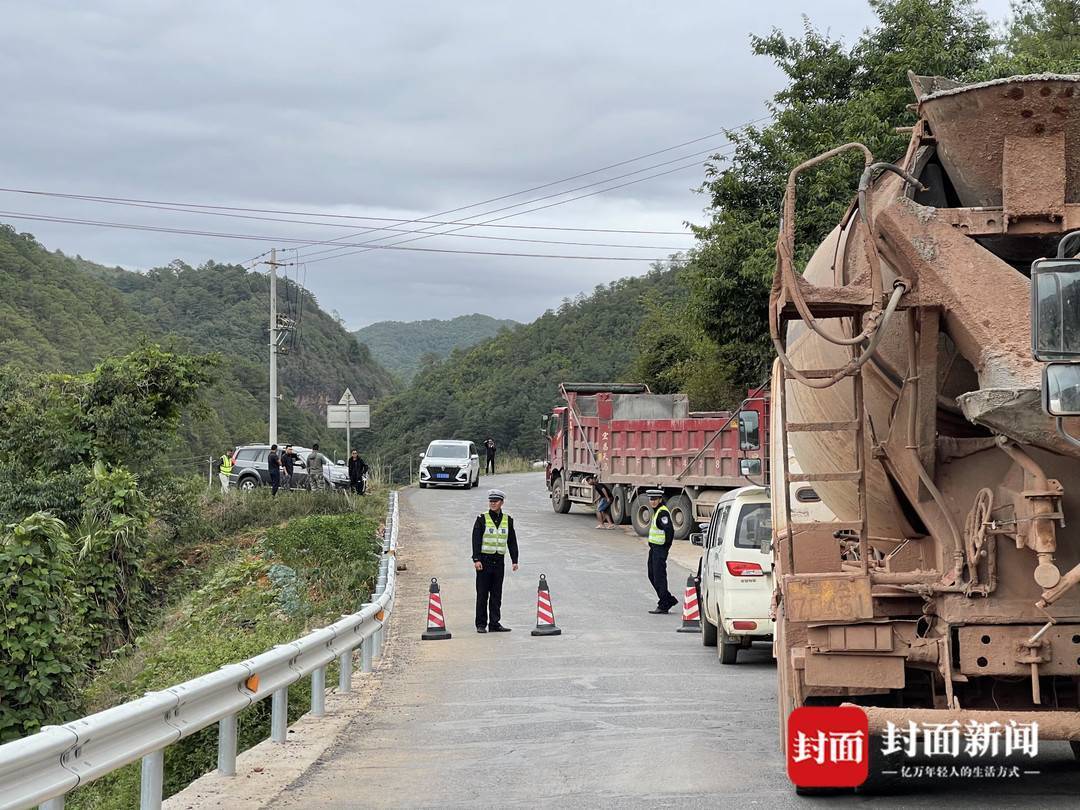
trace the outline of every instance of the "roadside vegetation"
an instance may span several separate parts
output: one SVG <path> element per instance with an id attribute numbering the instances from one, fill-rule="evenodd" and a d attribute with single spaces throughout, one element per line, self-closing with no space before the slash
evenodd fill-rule
<path id="1" fill-rule="evenodd" d="M 357 610 L 373 591 L 381 544 L 377 533 L 386 512 L 385 490 L 362 498 L 298 493 L 275 502 L 335 501 L 334 506 L 352 509 L 341 515 L 314 514 L 263 530 L 243 532 L 212 552 L 218 562 L 204 569 L 201 584 L 176 601 L 147 632 L 103 662 L 82 695 L 84 709 L 95 712 L 258 654 Z M 165 750 L 165 796 L 170 796 L 216 766 L 217 726 L 206 729 Z M 121 810 L 138 805 L 140 764 L 134 763 L 70 794 L 67 805 L 82 810 Z M 238 721 L 240 751 L 269 737 L 270 701 L 264 701 L 240 714 Z M 289 689 L 289 721 L 305 713 L 310 705 L 310 681 L 304 678 Z M 337 673 L 332 666 L 327 682 L 334 683 Z M 246 495 L 225 500 L 247 501 Z"/>

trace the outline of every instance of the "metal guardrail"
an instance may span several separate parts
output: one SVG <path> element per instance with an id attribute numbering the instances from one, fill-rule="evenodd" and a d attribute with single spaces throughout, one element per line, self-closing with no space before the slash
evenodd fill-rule
<path id="1" fill-rule="evenodd" d="M 287 733 L 288 686 L 307 676 L 312 678 L 311 716 L 324 715 L 326 667 L 336 659 L 339 663 L 338 692 L 351 691 L 354 652 L 359 648 L 362 672 L 370 672 L 382 649 L 395 597 L 398 522 L 397 492 L 391 492 L 374 600 L 329 626 L 251 658 L 197 678 L 60 726 L 47 726 L 34 735 L 0 746 L 0 810 L 20 810 L 40 805 L 45 810 L 61 810 L 68 792 L 141 758 L 140 810 L 158 810 L 162 804 L 164 748 L 214 723 L 219 723 L 218 772 L 227 776 L 236 774 L 237 716 L 241 710 L 270 696 L 272 703 L 270 740 L 284 744 Z"/>

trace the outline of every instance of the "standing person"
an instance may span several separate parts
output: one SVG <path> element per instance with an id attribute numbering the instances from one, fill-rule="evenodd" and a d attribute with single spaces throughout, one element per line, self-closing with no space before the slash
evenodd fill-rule
<path id="1" fill-rule="evenodd" d="M 223 493 L 227 492 L 229 487 L 229 479 L 232 469 L 232 459 L 228 452 L 221 454 L 219 465 L 219 479 Z"/>
<path id="2" fill-rule="evenodd" d="M 348 461 L 348 472 L 351 490 L 356 494 L 363 495 L 365 487 L 364 476 L 368 470 L 368 466 L 364 460 L 358 455 L 358 451 L 353 448 Z"/>
<path id="3" fill-rule="evenodd" d="M 272 496 L 276 496 L 281 482 L 281 465 L 277 444 L 272 444 L 267 458 L 271 487 Z"/>
<path id="4" fill-rule="evenodd" d="M 495 472 L 495 464 L 496 444 L 494 440 L 489 436 L 484 443 L 486 454 L 485 474 L 489 473 L 494 474 Z"/>
<path id="5" fill-rule="evenodd" d="M 287 445 L 281 457 L 281 461 L 283 469 L 282 486 L 287 490 L 292 489 L 293 475 L 295 463 L 297 457 L 292 445 Z"/>
<path id="6" fill-rule="evenodd" d="M 667 577 L 667 562 L 668 554 L 674 538 L 674 529 L 669 510 L 663 503 L 663 489 L 649 489 L 646 493 L 653 513 L 648 538 L 649 547 L 648 562 L 648 577 L 658 597 L 657 607 L 648 612 L 654 614 L 666 614 L 679 602 L 668 590 Z"/>
<path id="7" fill-rule="evenodd" d="M 500 625 L 502 591 L 505 569 L 505 554 L 509 551 L 513 571 L 518 571 L 518 546 L 513 520 L 510 515 L 502 512 L 504 493 L 496 488 L 488 491 L 489 510 L 476 518 L 472 532 L 472 558 L 476 572 L 476 606 L 475 625 L 478 633 L 497 632 L 509 632 L 510 628 Z"/>
<path id="8" fill-rule="evenodd" d="M 596 475 L 589 475 L 585 480 L 592 485 L 598 523 L 596 528 L 600 529 L 607 528 L 614 529 L 616 526 L 610 511 L 613 500 L 613 494 L 608 486 L 598 481 Z"/>
<path id="9" fill-rule="evenodd" d="M 325 482 L 323 476 L 323 461 L 322 456 L 319 450 L 319 443 L 314 443 L 307 459 L 308 484 L 311 490 L 316 491 L 321 490 L 325 488 Z"/>

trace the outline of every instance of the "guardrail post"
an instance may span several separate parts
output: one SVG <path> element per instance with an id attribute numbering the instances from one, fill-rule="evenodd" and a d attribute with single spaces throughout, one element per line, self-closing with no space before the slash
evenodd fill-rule
<path id="1" fill-rule="evenodd" d="M 339 686 L 338 691 L 341 693 L 347 693 L 351 691 L 352 675 L 352 650 L 342 653 L 339 657 Z"/>
<path id="2" fill-rule="evenodd" d="M 160 810 L 162 803 L 163 781 L 164 749 L 160 749 L 141 757 L 140 810 Z"/>
<path id="3" fill-rule="evenodd" d="M 324 666 L 313 670 L 311 677 L 311 702 L 310 715 L 318 717 L 325 716 L 325 677 L 326 671 Z"/>
<path id="4" fill-rule="evenodd" d="M 220 774 L 233 777 L 236 773 L 237 739 L 237 714 L 231 714 L 219 720 L 218 759 L 217 769 Z"/>
<path id="5" fill-rule="evenodd" d="M 360 649 L 361 671 L 364 673 L 371 673 L 373 670 L 373 657 L 372 653 L 373 641 L 373 637 L 367 637 L 361 642 Z"/>
<path id="6" fill-rule="evenodd" d="M 45 802 L 39 805 L 39 810 L 64 810 L 65 800 L 65 796 L 61 795 Z"/>
<path id="7" fill-rule="evenodd" d="M 288 687 L 286 686 L 272 692 L 271 740 L 276 743 L 286 743 L 288 718 Z"/>

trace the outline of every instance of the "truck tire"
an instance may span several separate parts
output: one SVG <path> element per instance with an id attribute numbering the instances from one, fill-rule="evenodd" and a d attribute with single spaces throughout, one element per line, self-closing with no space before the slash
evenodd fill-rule
<path id="1" fill-rule="evenodd" d="M 616 486 L 612 488 L 613 499 L 610 512 L 613 520 L 616 525 L 624 525 L 630 522 L 629 505 L 628 494 L 626 488 L 622 486 Z"/>
<path id="2" fill-rule="evenodd" d="M 551 492 L 551 502 L 554 511 L 561 514 L 565 514 L 569 512 L 572 504 L 565 489 L 562 478 L 556 478 L 553 482 Z"/>
<path id="3" fill-rule="evenodd" d="M 686 540 L 695 527 L 693 507 L 689 497 L 683 492 L 668 500 L 667 505 L 671 513 L 671 517 L 674 530 L 674 540 Z"/>
<path id="4" fill-rule="evenodd" d="M 632 501 L 630 513 L 631 522 L 635 531 L 639 536 L 646 537 L 648 536 L 653 513 L 648 501 L 643 492 Z"/>

